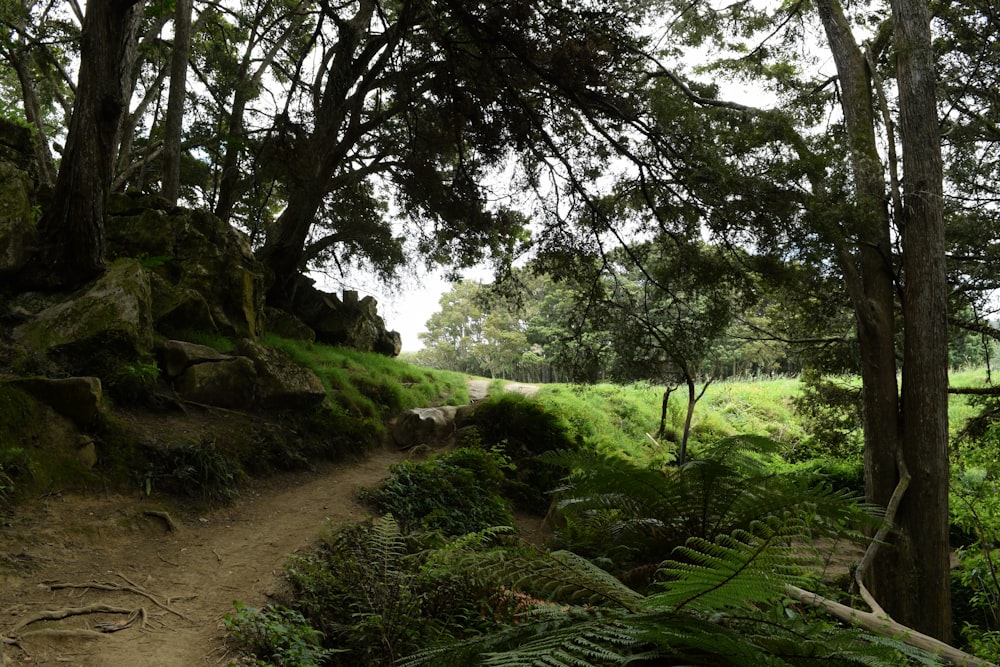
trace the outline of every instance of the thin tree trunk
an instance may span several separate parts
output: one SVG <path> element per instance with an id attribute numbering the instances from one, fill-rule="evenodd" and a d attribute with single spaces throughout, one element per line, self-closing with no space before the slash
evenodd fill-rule
<path id="1" fill-rule="evenodd" d="M 162 196 L 174 206 L 178 202 L 180 186 L 180 154 L 186 92 L 186 81 L 191 38 L 192 0 L 175 0 L 174 23 L 174 42 L 171 60 L 170 81 L 167 110 L 165 118 L 162 187 Z"/>

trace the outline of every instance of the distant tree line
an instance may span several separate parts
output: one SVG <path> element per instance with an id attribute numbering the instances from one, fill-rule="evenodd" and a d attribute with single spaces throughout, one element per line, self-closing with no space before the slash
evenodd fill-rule
<path id="1" fill-rule="evenodd" d="M 733 268 L 715 255 L 717 264 L 700 267 L 716 283 L 695 290 L 696 275 L 689 273 L 690 293 L 653 291 L 645 301 L 640 301 L 638 276 L 604 267 L 596 286 L 578 277 L 556 280 L 533 265 L 512 271 L 495 284 L 468 280 L 455 283 L 439 300 L 439 309 L 426 321 L 426 333 L 419 334 L 424 347 L 413 356 L 422 365 L 481 376 L 525 382 L 622 383 L 645 381 L 655 384 L 684 383 L 685 372 L 698 381 L 793 376 L 808 368 L 819 373 L 846 374 L 858 372 L 858 352 L 849 311 L 822 313 L 819 295 L 803 295 L 798 308 L 786 290 L 767 286 L 767 276 L 744 274 L 740 279 L 754 281 L 741 290 L 734 287 L 735 279 L 718 273 Z M 949 346 L 951 368 L 996 365 L 997 343 L 991 335 L 953 328 Z"/>

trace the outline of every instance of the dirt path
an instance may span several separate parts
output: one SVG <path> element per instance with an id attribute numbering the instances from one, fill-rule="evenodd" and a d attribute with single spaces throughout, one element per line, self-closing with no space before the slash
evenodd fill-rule
<path id="1" fill-rule="evenodd" d="M 227 664 L 222 616 L 232 612 L 234 599 L 252 606 L 264 605 L 280 583 L 280 574 L 289 554 L 308 550 L 326 524 L 341 525 L 364 519 L 367 510 L 355 501 L 358 488 L 373 486 L 387 475 L 387 467 L 407 455 L 389 446 L 361 461 L 327 465 L 315 472 L 281 475 L 251 483 L 232 506 L 208 512 L 170 515 L 178 526 L 174 531 L 155 513 L 163 509 L 137 495 L 64 493 L 53 495 L 19 507 L 7 526 L 0 524 L 0 666 L 175 667 Z M 92 613 L 29 623 L 45 611 L 101 605 L 127 610 L 144 609 L 148 623 L 111 633 L 95 633 L 99 624 L 123 622 L 127 614 Z M 471 400 L 485 399 L 490 381 L 469 380 Z M 539 387 L 508 382 L 503 389 L 533 396 Z M 527 538 L 539 530 L 536 520 L 526 521 Z M 3 642 L 16 636 L 16 644 Z"/>
<path id="2" fill-rule="evenodd" d="M 227 664 L 221 617 L 232 610 L 233 599 L 260 606 L 275 589 L 287 554 L 306 550 L 326 523 L 342 524 L 361 520 L 367 512 L 354 500 L 358 488 L 374 485 L 385 476 L 387 466 L 406 455 L 387 448 L 362 461 L 331 465 L 317 472 L 277 476 L 245 488 L 235 505 L 207 513 L 175 516 L 179 529 L 170 532 L 164 520 L 144 512 L 157 509 L 135 496 L 63 494 L 19 509 L 11 525 L 0 529 L 0 638 L 19 634 L 18 645 L 0 645 L 0 666 L 165 667 Z M 125 614 L 89 614 L 31 624 L 19 631 L 16 626 L 46 610 L 102 604 L 128 609 L 144 608 L 149 618 L 144 630 L 134 626 L 114 633 L 78 636 L 98 623 L 124 621 Z M 52 587 L 53 582 L 73 584 L 98 583 L 105 589 Z"/>

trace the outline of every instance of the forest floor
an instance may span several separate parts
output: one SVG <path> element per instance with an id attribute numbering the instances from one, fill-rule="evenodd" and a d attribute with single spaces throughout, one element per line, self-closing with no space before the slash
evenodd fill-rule
<path id="1" fill-rule="evenodd" d="M 103 493 L 55 493 L 18 506 L 0 527 L 0 667 L 28 666 L 93 667 L 190 667 L 198 665 L 225 665 L 236 657 L 227 645 L 222 620 L 237 600 L 252 606 L 264 605 L 280 590 L 282 569 L 290 554 L 310 552 L 322 530 L 362 521 L 370 514 L 358 500 L 358 491 L 382 481 L 390 465 L 406 458 L 408 454 L 388 445 L 359 460 L 322 464 L 312 472 L 286 473 L 248 482 L 232 505 L 199 511 L 163 505 L 137 494 Z M 521 531 L 526 539 L 541 540 L 541 521 L 523 517 Z M 469 389 L 472 400 L 485 399 L 488 381 L 472 380 Z M 507 389 L 532 394 L 536 387 L 518 385 Z"/>

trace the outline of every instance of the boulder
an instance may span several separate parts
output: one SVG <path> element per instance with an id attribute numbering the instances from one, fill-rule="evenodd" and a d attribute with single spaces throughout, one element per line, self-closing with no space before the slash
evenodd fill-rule
<path id="1" fill-rule="evenodd" d="M 297 363 L 280 350 L 263 346 L 245 339 L 238 346 L 239 353 L 253 360 L 257 378 L 257 387 L 256 400 L 258 405 L 264 408 L 294 408 L 307 410 L 319 406 L 327 397 L 326 390 L 321 381 L 311 370 Z"/>
<path id="2" fill-rule="evenodd" d="M 359 299 L 356 291 L 345 291 L 343 301 L 335 295 L 316 289 L 312 280 L 300 275 L 291 309 L 298 318 L 315 331 L 316 340 L 328 344 L 348 347 L 366 352 L 377 352 L 392 356 L 398 355 L 401 348 L 401 338 L 397 332 L 387 332 L 384 321 L 377 313 L 377 301 L 370 296 Z"/>
<path id="3" fill-rule="evenodd" d="M 30 249 L 35 239 L 34 212 L 32 205 L 33 185 L 29 174 L 7 161 L 0 160 L 0 276 L 8 276 L 17 272 L 28 263 Z"/>
<path id="4" fill-rule="evenodd" d="M 445 443 L 455 433 L 455 420 L 460 408 L 454 406 L 433 407 L 412 409 L 400 415 L 392 426 L 390 433 L 393 442 L 401 449 L 407 449 L 420 445 L 431 445 Z"/>
<path id="5" fill-rule="evenodd" d="M 228 355 L 206 346 L 179 340 L 167 340 L 160 346 L 159 351 L 162 372 L 169 380 L 181 376 L 190 366 L 211 362 L 223 361 L 233 359 L 232 355 Z"/>
<path id="6" fill-rule="evenodd" d="M 219 361 L 209 361 L 189 366 L 176 380 L 174 386 L 179 395 L 187 400 L 208 405 L 232 409 L 248 409 L 253 405 L 257 378 L 253 361 L 245 357 L 232 357 Z"/>
<path id="7" fill-rule="evenodd" d="M 204 296 L 196 290 L 174 285 L 156 273 L 150 273 L 150 280 L 152 300 L 152 315 L 157 332 L 168 334 L 176 334 L 186 331 L 204 331 L 213 332 L 218 330 L 209 305 Z"/>
<path id="8" fill-rule="evenodd" d="M 14 338 L 30 349 L 44 355 L 62 354 L 83 355 L 104 351 L 123 358 L 137 358 L 152 348 L 153 338 L 149 280 L 139 264 L 131 260 L 123 260 L 113 264 L 92 286 L 78 293 L 69 299 L 40 311 L 30 320 L 14 329 Z"/>
<path id="9" fill-rule="evenodd" d="M 14 385 L 26 391 L 39 400 L 43 402 L 81 428 L 88 426 L 99 411 L 103 393 L 101 381 L 98 377 L 38 378 L 19 378 L 12 381 Z"/>
<path id="10" fill-rule="evenodd" d="M 186 312 L 193 312 L 197 320 L 189 323 L 189 328 L 211 325 L 226 335 L 255 338 L 263 334 L 264 267 L 255 259 L 247 237 L 206 211 L 171 208 L 160 200 L 147 198 L 135 200 L 121 196 L 115 199 L 106 228 L 109 257 L 139 257 L 151 271 L 175 288 L 173 292 L 159 288 L 153 310 L 163 317 L 170 316 L 169 325 L 176 330 L 182 327 Z M 192 293 L 198 294 L 207 306 L 211 318 L 204 317 L 198 299 L 192 297 Z"/>
<path id="11" fill-rule="evenodd" d="M 264 307 L 264 313 L 267 332 L 284 338 L 314 342 L 316 338 L 316 332 L 294 315 L 278 308 Z"/>

